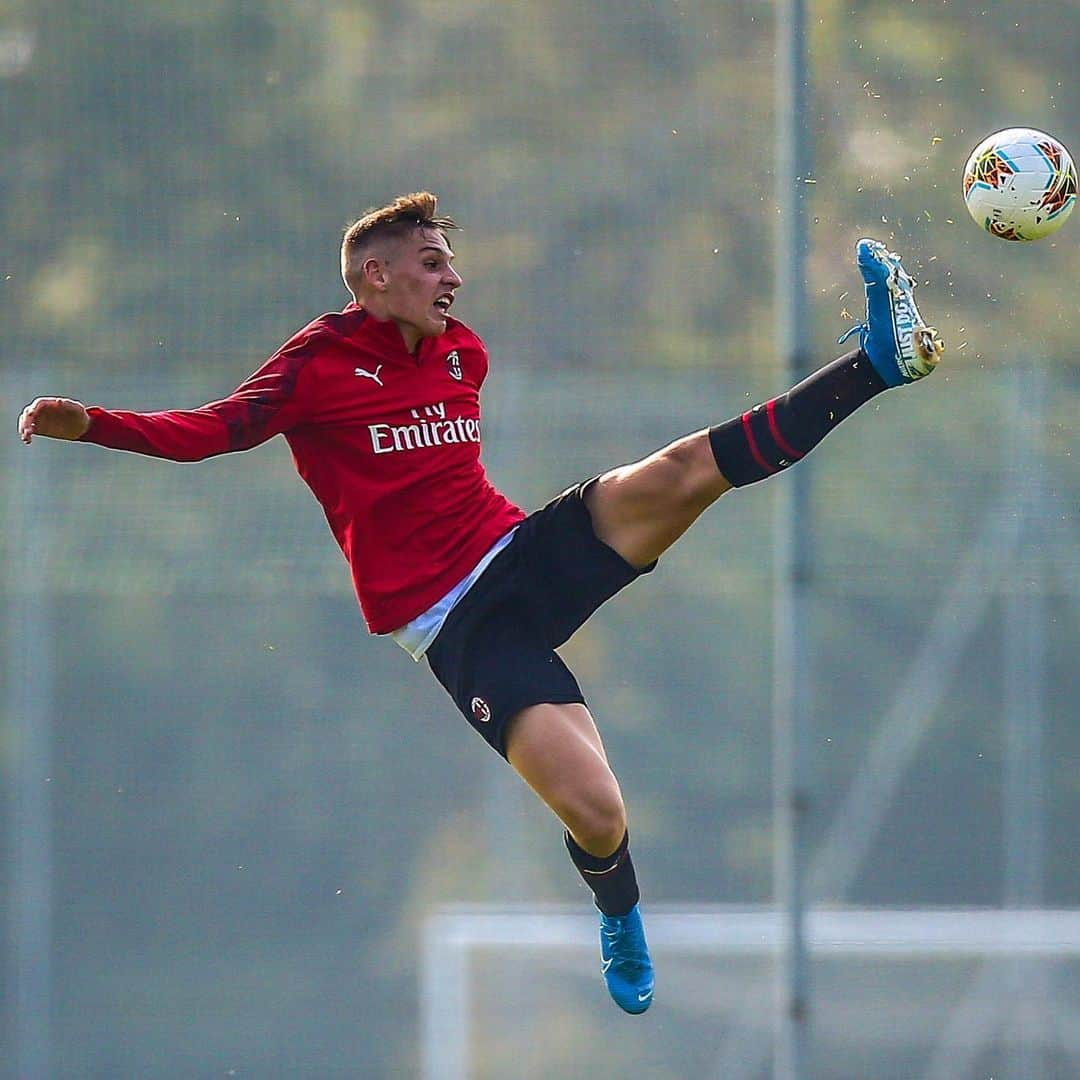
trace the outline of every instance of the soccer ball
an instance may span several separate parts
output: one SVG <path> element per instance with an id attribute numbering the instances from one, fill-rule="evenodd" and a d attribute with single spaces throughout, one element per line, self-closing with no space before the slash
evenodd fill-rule
<path id="1" fill-rule="evenodd" d="M 1077 186 L 1076 168 L 1066 148 L 1052 136 L 1030 128 L 1010 128 L 991 135 L 975 148 L 968 160 L 963 173 L 963 193 L 968 210 L 975 221 L 994 236 L 1007 240 L 1026 241 L 1040 239 L 1057 231 L 1072 212 L 1076 200 Z"/>

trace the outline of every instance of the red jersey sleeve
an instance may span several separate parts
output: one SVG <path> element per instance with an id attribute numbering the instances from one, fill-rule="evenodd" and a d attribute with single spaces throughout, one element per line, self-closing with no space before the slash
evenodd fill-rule
<path id="1" fill-rule="evenodd" d="M 88 408 L 92 424 L 81 440 L 115 449 L 130 451 L 177 461 L 192 462 L 223 453 L 249 449 L 289 429 L 303 419 L 304 396 L 299 386 L 305 365 L 318 353 L 321 335 L 318 327 L 308 327 L 291 339 L 255 373 L 226 398 L 193 409 L 152 412 L 114 411 L 95 406 Z"/>

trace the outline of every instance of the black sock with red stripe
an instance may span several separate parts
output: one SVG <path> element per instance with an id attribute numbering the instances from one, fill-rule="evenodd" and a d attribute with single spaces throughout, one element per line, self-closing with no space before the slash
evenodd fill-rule
<path id="1" fill-rule="evenodd" d="M 718 468 L 733 486 L 739 487 L 758 481 L 785 469 L 806 455 L 836 426 L 863 404 L 887 388 L 861 348 L 839 358 L 808 377 L 785 394 L 709 430 L 710 443 Z"/>
<path id="2" fill-rule="evenodd" d="M 567 830 L 564 835 L 566 845 L 571 858 L 587 886 L 593 891 L 598 909 L 608 916 L 625 916 L 639 900 L 639 891 L 634 868 L 628 846 L 628 833 L 624 833 L 621 843 L 613 853 L 604 857 L 594 856 L 582 849 Z"/>

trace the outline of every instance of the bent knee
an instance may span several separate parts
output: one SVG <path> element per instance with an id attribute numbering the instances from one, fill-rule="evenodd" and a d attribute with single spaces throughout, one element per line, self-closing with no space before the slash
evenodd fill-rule
<path id="1" fill-rule="evenodd" d="M 627 822 L 625 807 L 617 781 L 612 774 L 609 783 L 581 792 L 569 793 L 557 814 L 580 846 L 592 855 L 603 856 L 609 854 L 617 848 L 626 832 Z"/>

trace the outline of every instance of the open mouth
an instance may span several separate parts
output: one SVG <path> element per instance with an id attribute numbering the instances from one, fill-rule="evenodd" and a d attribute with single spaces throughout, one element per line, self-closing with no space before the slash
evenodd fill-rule
<path id="1" fill-rule="evenodd" d="M 449 293 L 436 299 L 433 306 L 443 315 L 447 314 L 453 302 L 453 296 Z"/>

